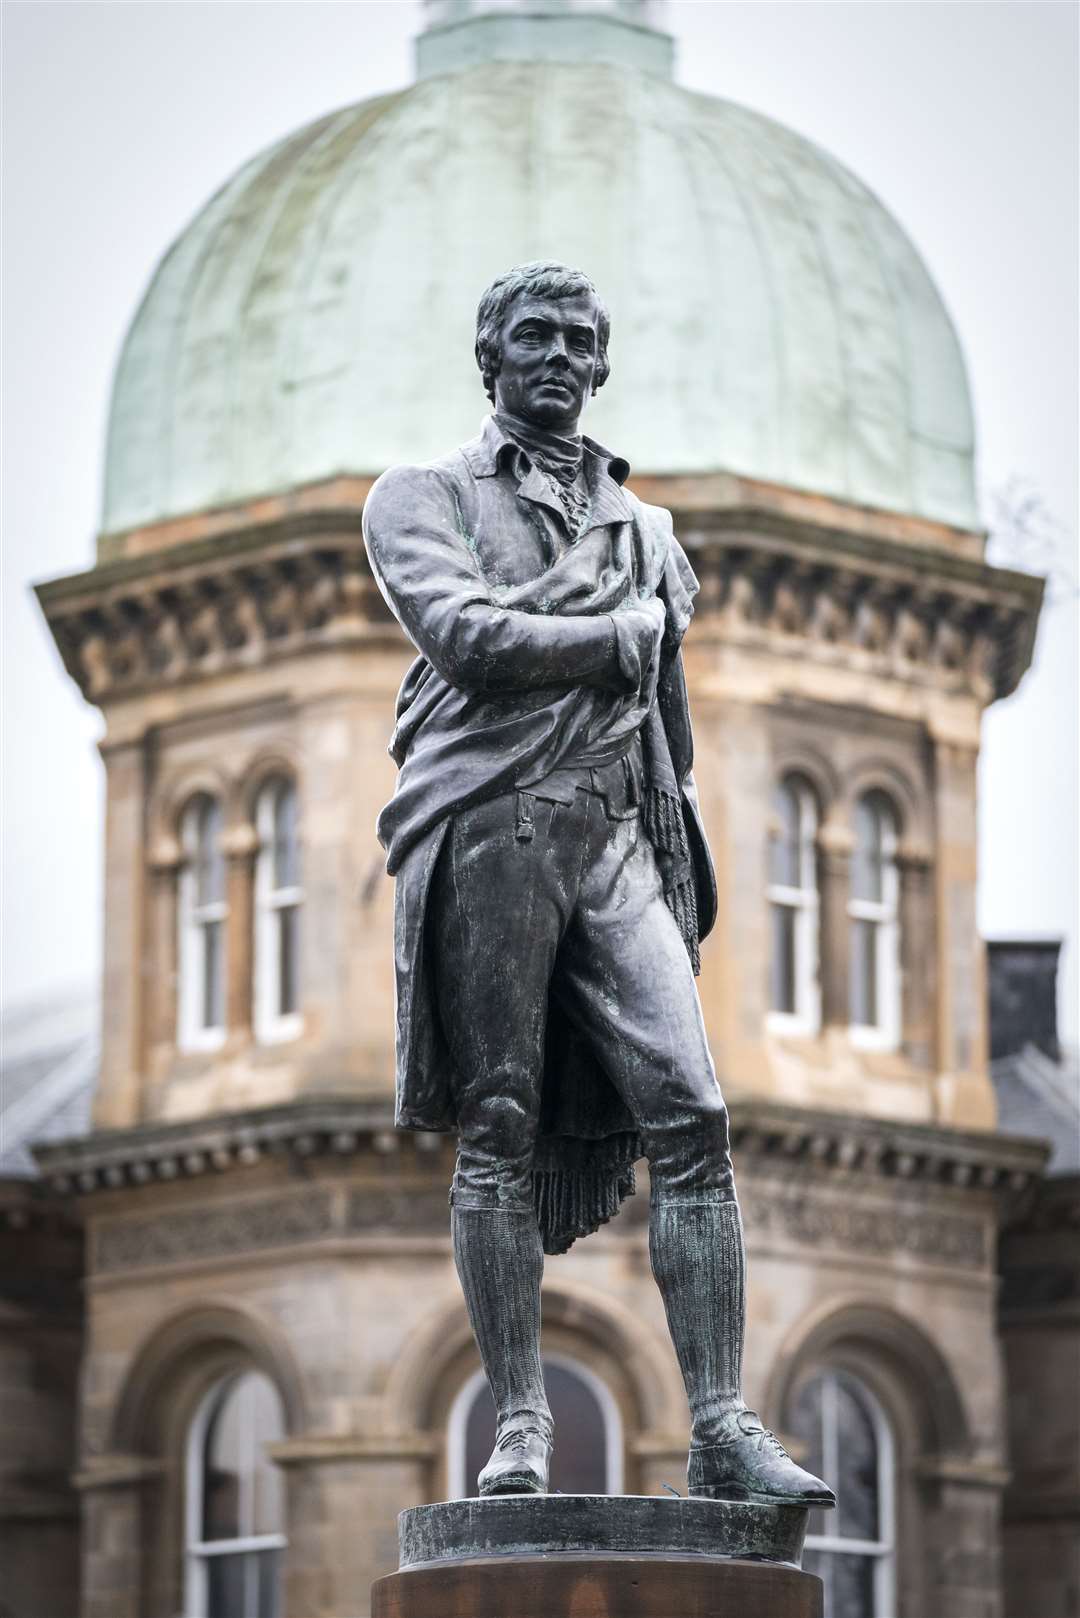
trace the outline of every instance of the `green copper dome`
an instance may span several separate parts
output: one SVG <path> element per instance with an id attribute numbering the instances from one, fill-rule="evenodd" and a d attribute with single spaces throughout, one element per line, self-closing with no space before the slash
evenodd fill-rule
<path id="1" fill-rule="evenodd" d="M 123 345 L 110 410 L 103 531 L 112 532 L 345 474 L 375 474 L 393 463 L 431 458 L 473 434 L 487 406 L 472 356 L 476 300 L 490 278 L 518 261 L 554 257 L 586 270 L 612 310 L 611 380 L 588 410 L 585 430 L 627 458 L 636 472 L 696 474 L 722 470 L 958 525 L 976 525 L 971 408 L 964 363 L 950 319 L 921 259 L 890 214 L 850 172 L 815 145 L 751 110 L 677 87 L 665 71 L 667 40 L 617 4 L 572 12 L 559 7 L 449 6 L 421 41 L 420 78 L 411 88 L 329 115 L 249 162 L 205 207 L 160 263 Z"/>

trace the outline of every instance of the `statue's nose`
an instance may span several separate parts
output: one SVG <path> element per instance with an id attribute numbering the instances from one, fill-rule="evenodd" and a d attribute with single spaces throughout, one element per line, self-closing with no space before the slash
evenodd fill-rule
<path id="1" fill-rule="evenodd" d="M 565 342 L 560 334 L 554 334 L 550 343 L 547 357 L 550 362 L 559 363 L 568 366 L 569 362 Z"/>

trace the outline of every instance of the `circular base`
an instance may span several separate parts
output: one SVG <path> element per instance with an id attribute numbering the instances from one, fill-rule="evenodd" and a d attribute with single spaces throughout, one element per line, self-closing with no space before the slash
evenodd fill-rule
<path id="1" fill-rule="evenodd" d="M 746 1558 L 799 1568 L 808 1515 L 806 1508 L 655 1496 L 554 1495 L 500 1496 L 449 1501 L 407 1509 L 398 1516 L 399 1569 L 494 1558 L 563 1555 L 658 1555 L 672 1557 Z"/>
<path id="2" fill-rule="evenodd" d="M 563 1554 L 550 1557 L 501 1556 L 487 1561 L 447 1562 L 397 1573 L 376 1582 L 372 1588 L 372 1618 L 743 1618 L 823 1618 L 823 1588 L 820 1579 L 791 1567 L 703 1557 L 579 1556 Z"/>

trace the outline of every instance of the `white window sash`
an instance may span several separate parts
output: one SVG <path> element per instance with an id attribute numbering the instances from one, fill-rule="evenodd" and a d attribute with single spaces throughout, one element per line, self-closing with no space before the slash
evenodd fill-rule
<path id="1" fill-rule="evenodd" d="M 286 1549 L 288 1536 L 280 1532 L 209 1541 L 201 1539 L 203 1505 L 204 1451 L 208 1429 L 223 1397 L 228 1397 L 228 1377 L 225 1384 L 217 1383 L 204 1398 L 189 1426 L 185 1461 L 185 1567 L 184 1618 L 206 1618 L 208 1595 L 208 1563 L 214 1557 L 237 1556 Z M 241 1474 L 240 1520 L 244 1521 L 250 1512 L 254 1468 L 245 1468 Z"/>
<path id="2" fill-rule="evenodd" d="M 875 927 L 875 992 L 880 1021 L 873 1024 L 849 1023 L 849 1039 L 854 1046 L 865 1049 L 894 1050 L 899 1047 L 901 1032 L 901 991 L 899 961 L 899 926 L 895 913 L 882 906 L 870 906 L 867 902 L 853 902 L 848 906 L 850 919 L 870 922 Z"/>
<path id="3" fill-rule="evenodd" d="M 298 1037 L 303 1031 L 303 1016 L 299 1009 L 284 1014 L 279 1007 L 281 940 L 277 914 L 288 909 L 302 910 L 303 888 L 299 883 L 277 888 L 274 884 L 275 821 L 275 801 L 282 784 L 279 779 L 268 783 L 259 796 L 255 818 L 259 842 L 255 871 L 253 1020 L 256 1039 L 263 1044 L 282 1043 Z"/>
<path id="4" fill-rule="evenodd" d="M 766 1016 L 766 1032 L 782 1036 L 813 1036 L 821 1030 L 821 999 L 819 945 L 819 898 L 816 879 L 816 852 L 817 814 L 812 794 L 804 783 L 787 778 L 781 785 L 783 790 L 793 793 L 796 799 L 798 838 L 797 851 L 799 886 L 770 882 L 765 889 L 768 904 L 786 908 L 794 912 L 794 1011 L 769 1007 Z"/>
<path id="5" fill-rule="evenodd" d="M 891 1552 L 891 1543 L 883 1540 L 865 1540 L 833 1535 L 808 1535 L 805 1541 L 806 1548 L 836 1553 L 876 1557 Z"/>
<path id="6" fill-rule="evenodd" d="M 191 857 L 180 874 L 178 900 L 179 939 L 178 944 L 179 986 L 177 1005 L 177 1044 L 182 1051 L 212 1051 L 221 1047 L 226 1037 L 226 926 L 229 910 L 225 899 L 198 904 L 196 896 L 196 874 Z M 220 995 L 223 1017 L 220 1023 L 206 1025 L 203 1020 L 205 1011 L 206 927 L 218 923 L 222 929 L 219 965 L 221 976 Z"/>
<path id="7" fill-rule="evenodd" d="M 821 1000 L 818 943 L 819 935 L 819 898 L 815 890 L 770 885 L 766 891 L 767 903 L 793 911 L 795 920 L 794 953 L 795 982 L 794 986 L 795 1010 L 791 1012 L 769 1007 L 766 1020 L 767 1031 L 777 1034 L 810 1035 L 819 1032 L 821 1019 Z"/>
<path id="8" fill-rule="evenodd" d="M 850 920 L 870 922 L 875 926 L 875 994 L 880 1020 L 874 1024 L 849 1023 L 849 1037 L 852 1045 L 862 1049 L 888 1051 L 899 1048 L 902 1029 L 901 987 L 899 961 L 899 872 L 895 859 L 896 841 L 894 828 L 887 826 L 882 842 L 882 896 L 880 900 L 850 897 L 846 909 Z"/>
<path id="9" fill-rule="evenodd" d="M 187 1547 L 192 1554 L 205 1558 L 253 1553 L 286 1548 L 287 1540 L 283 1534 L 275 1533 L 258 1536 L 250 1536 L 218 1541 L 195 1541 Z"/>
<path id="10" fill-rule="evenodd" d="M 874 1558 L 874 1618 L 895 1618 L 896 1589 L 895 1584 L 895 1450 L 891 1427 L 877 1400 L 860 1381 L 858 1385 L 859 1399 L 872 1422 L 877 1452 L 878 1524 L 882 1536 L 875 1540 L 849 1538 L 835 1534 L 806 1535 L 805 1549 L 835 1555 L 854 1555 Z M 838 1476 L 839 1468 L 839 1429 L 837 1393 L 837 1374 L 833 1372 L 825 1375 L 822 1391 L 823 1470 L 826 1478 Z"/>

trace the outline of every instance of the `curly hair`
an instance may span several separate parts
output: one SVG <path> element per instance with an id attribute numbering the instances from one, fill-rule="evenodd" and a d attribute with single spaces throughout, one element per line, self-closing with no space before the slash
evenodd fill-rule
<path id="1" fill-rule="evenodd" d="M 610 317 L 591 280 L 582 272 L 553 261 L 535 261 L 515 267 L 496 278 L 483 293 L 478 306 L 475 354 L 488 398 L 495 403 L 494 385 L 502 362 L 501 327 L 509 306 L 521 295 L 559 299 L 584 294 L 591 294 L 598 304 L 596 367 L 593 392 L 601 387 L 610 374 L 607 346 L 610 334 Z"/>

